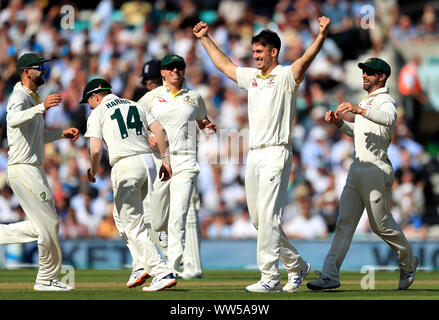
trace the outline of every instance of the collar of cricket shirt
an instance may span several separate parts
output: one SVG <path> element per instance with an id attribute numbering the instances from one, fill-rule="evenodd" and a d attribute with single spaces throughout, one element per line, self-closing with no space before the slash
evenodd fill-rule
<path id="1" fill-rule="evenodd" d="M 389 88 L 387 87 L 383 87 L 381 88 L 376 90 L 371 93 L 366 95 L 365 98 L 366 98 L 372 97 L 383 93 L 387 93 L 389 92 Z"/>
<path id="2" fill-rule="evenodd" d="M 175 98 L 180 93 L 188 91 L 187 84 L 186 85 L 186 80 L 184 79 L 180 90 L 178 92 L 174 93 L 172 93 L 167 83 L 165 82 L 163 82 L 163 86 L 167 91 L 169 93 Z"/>
<path id="3" fill-rule="evenodd" d="M 258 72 L 257 77 L 261 78 L 262 79 L 271 79 L 275 77 L 280 71 L 282 67 L 279 63 L 273 70 L 271 70 L 270 74 L 266 76 L 263 76 L 261 70 L 259 70 L 259 74 Z"/>
<path id="4" fill-rule="evenodd" d="M 38 104 L 40 103 L 39 100 L 40 99 L 39 92 L 34 92 L 30 89 L 25 86 L 20 82 L 19 82 L 23 90 L 33 98 L 36 104 Z"/>

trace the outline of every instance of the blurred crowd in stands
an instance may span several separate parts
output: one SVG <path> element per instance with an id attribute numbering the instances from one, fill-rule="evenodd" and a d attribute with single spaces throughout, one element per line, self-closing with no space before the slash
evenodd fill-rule
<path id="1" fill-rule="evenodd" d="M 426 115 L 439 114 L 439 3 L 381 0 L 372 1 L 314 0 L 245 1 L 233 0 L 116 1 L 102 0 L 89 7 L 68 2 L 12 0 L 0 3 L 0 119 L 3 126 L 0 155 L 0 224 L 24 220 L 24 214 L 5 180 L 4 171 L 7 163 L 6 106 L 14 85 L 19 79 L 15 69 L 17 58 L 25 52 L 32 51 L 53 59 L 48 65 L 46 84 L 39 89 L 42 100 L 52 92 L 61 92 L 63 104 L 45 112 L 46 127 L 54 129 L 75 126 L 84 134 L 90 106 L 79 103 L 83 89 L 88 80 L 99 75 L 110 81 L 115 94 L 136 101 L 147 91 L 139 82 L 143 64 L 153 58 L 160 59 L 169 52 L 181 55 L 186 61 L 186 86 L 197 90 L 205 100 L 210 118 L 218 124 L 220 134 L 212 136 L 199 135 L 199 159 L 201 170 L 198 181 L 201 200 L 200 217 L 203 239 L 255 239 L 256 231 L 250 221 L 245 198 L 244 174 L 247 149 L 245 134 L 248 130 L 246 93 L 216 69 L 192 33 L 193 27 L 200 19 L 209 23 L 211 35 L 217 44 L 237 65 L 254 66 L 250 41 L 252 35 L 265 28 L 276 31 L 282 39 L 280 64 L 290 64 L 302 54 L 318 32 L 318 16 L 325 15 L 332 20 L 329 37 L 310 68 L 298 96 L 293 138 L 294 160 L 288 198 L 283 217 L 284 230 L 291 239 L 327 239 L 334 230 L 338 212 L 338 202 L 351 160 L 353 140 L 324 122 L 323 115 L 343 101 L 358 102 L 364 94 L 361 85 L 361 73 L 356 64 L 372 56 L 382 57 L 392 65 L 392 75 L 389 84 L 392 94 L 398 101 L 398 117 L 389 151 L 389 157 L 395 169 L 395 181 L 392 194 L 392 212 L 410 239 L 432 239 L 436 237 L 439 223 L 439 142 L 436 130 L 426 133 L 422 125 Z M 94 184 L 88 183 L 86 171 L 89 166 L 87 140 L 82 137 L 76 142 L 60 140 L 45 146 L 46 160 L 44 164 L 61 220 L 60 236 L 64 239 L 90 237 L 119 238 L 112 218 L 113 202 L 108 162 L 105 154 Z M 357 230 L 357 236 L 372 235 L 364 213 Z M 67 21 L 60 9 L 69 4 L 74 10 L 73 20 Z"/>

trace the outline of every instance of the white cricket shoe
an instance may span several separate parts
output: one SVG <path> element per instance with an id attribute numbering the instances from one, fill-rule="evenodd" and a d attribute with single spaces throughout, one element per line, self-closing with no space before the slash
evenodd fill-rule
<path id="1" fill-rule="evenodd" d="M 158 234 L 158 238 L 160 245 L 164 248 L 166 248 L 168 245 L 168 235 L 166 231 L 160 231 Z"/>
<path id="2" fill-rule="evenodd" d="M 332 289 L 340 287 L 340 282 L 336 280 L 331 279 L 327 276 L 321 275 L 319 279 L 307 282 L 307 287 L 312 290 L 317 290 Z"/>
<path id="3" fill-rule="evenodd" d="M 401 270 L 400 273 L 400 278 L 398 286 L 399 291 L 400 290 L 404 290 L 409 288 L 414 281 L 415 277 L 416 270 L 418 265 L 418 259 L 419 258 L 415 257 L 415 263 L 413 268 L 412 271 L 406 272 L 405 272 Z"/>
<path id="4" fill-rule="evenodd" d="M 288 276 L 288 280 L 287 284 L 283 287 L 283 292 L 294 292 L 298 291 L 303 281 L 306 277 L 310 271 L 311 267 L 309 263 L 306 263 L 306 266 L 301 270 L 299 274 L 295 273 L 289 273 Z"/>
<path id="5" fill-rule="evenodd" d="M 260 281 L 254 284 L 250 285 L 245 288 L 245 291 L 250 292 L 268 293 L 269 292 L 282 292 L 282 287 L 280 283 L 280 281 L 270 280 L 272 281 L 266 281 L 260 280 Z"/>
<path id="6" fill-rule="evenodd" d="M 160 279 L 156 277 L 154 277 L 152 281 L 150 286 L 142 288 L 142 291 L 147 292 L 151 292 L 164 290 L 164 289 L 173 287 L 177 284 L 177 280 L 172 273 L 171 273 Z"/>
<path id="7" fill-rule="evenodd" d="M 50 281 L 50 284 L 46 285 L 46 284 L 37 283 L 35 284 L 33 289 L 36 291 L 71 291 L 74 289 L 73 288 L 56 279 Z"/>
<path id="8" fill-rule="evenodd" d="M 128 283 L 127 281 L 127 286 L 128 288 L 132 288 L 143 284 L 150 276 L 143 268 L 141 268 L 132 272 L 130 276 Z"/>

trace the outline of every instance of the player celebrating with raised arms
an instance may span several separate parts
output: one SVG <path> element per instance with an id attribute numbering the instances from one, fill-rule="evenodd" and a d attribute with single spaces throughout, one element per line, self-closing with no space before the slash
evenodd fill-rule
<path id="1" fill-rule="evenodd" d="M 44 144 L 63 138 L 70 138 L 73 142 L 79 138 L 79 130 L 75 128 L 70 128 L 63 130 L 45 130 L 43 114 L 50 108 L 58 106 L 62 97 L 58 94 L 50 94 L 43 103 L 40 99 L 37 89 L 44 84 L 45 62 L 50 61 L 32 53 L 26 53 L 17 60 L 16 68 L 22 80 L 16 84 L 7 104 L 7 132 L 9 149 L 6 176 L 8 183 L 29 220 L 0 226 L 0 244 L 19 243 L 38 241 L 39 267 L 34 287 L 35 291 L 70 291 L 74 288 L 63 283 L 57 279 L 62 265 L 62 251 L 58 236 L 59 228 L 59 221 L 52 192 L 49 185 L 42 166 L 44 161 Z"/>
<path id="2" fill-rule="evenodd" d="M 385 85 L 391 73 L 391 68 L 384 60 L 377 58 L 370 58 L 366 62 L 357 64 L 362 71 L 363 89 L 368 93 L 358 106 L 348 102 L 340 103 L 336 111 L 331 110 L 326 113 L 325 120 L 338 128 L 344 133 L 354 138 L 354 161 L 350 167 L 347 179 L 341 196 L 339 214 L 331 247 L 325 259 L 321 277 L 307 283 L 308 288 L 315 290 L 332 289 L 340 286 L 339 275 L 341 265 L 349 249 L 355 231 L 365 207 L 372 230 L 387 243 L 397 255 L 400 268 L 400 279 L 398 288 L 402 290 L 406 289 L 413 283 L 418 262 L 407 239 L 390 212 L 390 194 L 394 177 L 393 168 L 388 158 L 387 151 L 391 140 L 393 127 L 397 117 L 396 104 Z M 353 122 L 343 120 L 348 114 L 355 117 Z"/>
<path id="3" fill-rule="evenodd" d="M 295 248 L 289 241 L 281 226 L 281 218 L 287 198 L 287 189 L 292 162 L 292 146 L 291 137 L 292 123 L 295 110 L 295 102 L 299 85 L 303 80 L 307 69 L 322 47 L 328 31 L 330 19 L 325 17 L 319 17 L 320 33 L 299 59 L 289 66 L 279 65 L 278 56 L 281 45 L 280 36 L 269 30 L 264 30 L 252 38 L 253 57 L 257 68 L 238 67 L 215 45 L 208 35 L 208 25 L 204 22 L 199 22 L 193 29 L 194 36 L 199 39 L 217 68 L 232 80 L 238 83 L 239 87 L 248 91 L 249 145 L 246 167 L 245 185 L 248 208 L 254 226 L 258 229 L 257 244 L 257 263 L 262 276 L 260 281 L 246 287 L 246 291 L 255 292 L 278 292 L 282 291 L 293 292 L 297 291 L 310 269 L 310 265 L 304 261 Z M 279 259 L 288 271 L 288 283 L 282 288 L 280 281 Z"/>
<path id="4" fill-rule="evenodd" d="M 208 119 L 204 101 L 196 91 L 186 88 L 184 78 L 186 64 L 182 57 L 173 54 L 163 57 L 160 66 L 164 85 L 157 88 L 147 93 L 137 102 L 148 111 L 162 124 L 168 134 L 170 154 L 170 162 L 173 168 L 173 177 L 168 181 L 156 181 L 153 191 L 150 196 L 151 204 L 150 208 L 152 225 L 155 230 L 168 230 L 168 243 L 167 254 L 168 264 L 175 276 L 179 275 L 179 270 L 185 247 L 185 226 L 191 199 L 199 171 L 199 166 L 197 160 L 197 126 L 207 134 L 216 132 L 216 125 Z M 155 154 L 156 162 L 160 159 L 159 155 Z"/>
<path id="5" fill-rule="evenodd" d="M 143 201 L 152 188 L 157 172 L 151 153 L 151 149 L 148 142 L 148 128 L 155 134 L 161 157 L 161 163 L 159 173 L 159 178 L 164 181 L 170 179 L 172 173 L 166 152 L 168 147 L 166 133 L 161 125 L 144 108 L 140 108 L 135 102 L 117 97 L 112 93 L 110 84 L 103 79 L 96 78 L 88 82 L 84 90 L 81 103 L 88 102 L 92 111 L 87 121 L 87 129 L 85 137 L 90 138 L 90 160 L 91 166 L 88 170 L 88 178 L 90 182 L 95 182 L 95 177 L 102 154 L 104 141 L 108 150 L 110 165 L 112 166 L 111 175 L 115 203 L 114 218 L 122 239 L 128 244 L 129 249 L 136 258 L 143 271 L 142 281 L 150 275 L 154 276 L 150 286 L 144 287 L 142 291 L 157 291 L 175 286 L 177 282 L 171 271 L 163 261 L 148 233 L 143 218 Z"/>

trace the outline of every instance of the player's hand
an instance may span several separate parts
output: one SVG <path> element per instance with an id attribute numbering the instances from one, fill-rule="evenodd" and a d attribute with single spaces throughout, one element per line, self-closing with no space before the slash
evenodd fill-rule
<path id="1" fill-rule="evenodd" d="M 349 112 L 353 113 L 354 114 L 360 114 L 362 111 L 362 109 L 355 105 L 349 102 L 344 102 L 337 106 L 337 112 L 342 113 L 340 114 L 344 115 Z"/>
<path id="2" fill-rule="evenodd" d="M 155 137 L 153 136 L 148 136 L 148 139 L 150 147 L 153 149 L 157 148 L 157 141 Z"/>
<path id="3" fill-rule="evenodd" d="M 323 16 L 318 19 L 319 20 L 320 34 L 321 34 L 326 37 L 327 34 L 329 29 L 330 23 L 331 22 L 330 18 Z"/>
<path id="4" fill-rule="evenodd" d="M 166 181 L 170 179 L 172 175 L 172 170 L 168 162 L 164 160 L 163 161 L 159 171 L 159 177 L 161 181 Z"/>
<path id="5" fill-rule="evenodd" d="M 326 122 L 330 123 L 340 128 L 343 123 L 343 121 L 340 114 L 332 110 L 328 111 L 327 111 L 324 118 Z"/>
<path id="6" fill-rule="evenodd" d="M 76 128 L 70 128 L 63 130 L 63 132 L 62 133 L 65 138 L 70 138 L 72 141 L 76 141 L 79 137 L 79 130 Z"/>
<path id="7" fill-rule="evenodd" d="M 52 94 L 48 96 L 44 102 L 44 106 L 46 110 L 59 105 L 60 102 L 62 101 L 61 96 L 60 94 Z"/>
<path id="8" fill-rule="evenodd" d="M 193 28 L 193 32 L 196 38 L 201 39 L 202 37 L 207 35 L 208 30 L 208 26 L 206 22 L 201 21 Z"/>
<path id="9" fill-rule="evenodd" d="M 207 119 L 203 119 L 202 118 L 201 123 L 202 128 L 208 132 L 211 131 L 209 132 L 215 133 L 217 130 L 216 124 L 211 122 Z"/>
<path id="10" fill-rule="evenodd" d="M 87 175 L 89 182 L 93 182 L 92 183 L 96 182 L 95 176 L 96 175 L 92 173 L 91 169 L 90 167 L 87 171 Z"/>

